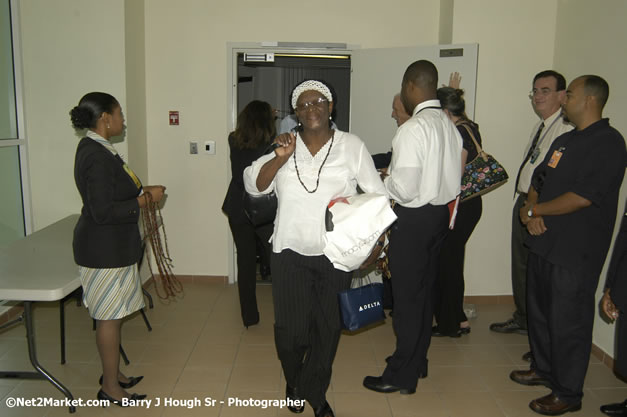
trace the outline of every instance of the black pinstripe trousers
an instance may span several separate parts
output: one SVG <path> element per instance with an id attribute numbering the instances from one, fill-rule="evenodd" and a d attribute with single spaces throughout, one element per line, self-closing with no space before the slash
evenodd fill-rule
<path id="1" fill-rule="evenodd" d="M 327 390 L 330 382 L 333 362 L 341 333 L 341 325 L 337 294 L 342 290 L 349 288 L 352 274 L 335 269 L 329 260 L 324 256 L 304 256 L 290 250 L 284 250 L 280 253 L 272 253 L 271 264 L 273 283 L 272 287 L 275 317 L 275 344 L 287 384 L 295 388 L 299 397 L 307 400 L 314 409 L 325 404 Z"/>

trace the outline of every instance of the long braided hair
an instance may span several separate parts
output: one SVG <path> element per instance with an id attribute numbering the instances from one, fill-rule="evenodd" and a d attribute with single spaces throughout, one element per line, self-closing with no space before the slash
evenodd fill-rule
<path id="1" fill-rule="evenodd" d="M 174 296 L 178 293 L 182 292 L 182 285 L 172 270 L 173 263 L 171 259 L 167 242 L 167 236 L 163 219 L 159 205 L 153 201 L 150 192 L 145 192 L 146 206 L 142 211 L 144 236 L 152 250 L 161 280 L 161 284 L 164 294 L 160 290 L 149 259 L 146 259 L 152 276 L 155 281 L 155 287 L 157 295 L 162 299 L 167 299 Z M 160 229 L 164 231 L 162 240 Z"/>

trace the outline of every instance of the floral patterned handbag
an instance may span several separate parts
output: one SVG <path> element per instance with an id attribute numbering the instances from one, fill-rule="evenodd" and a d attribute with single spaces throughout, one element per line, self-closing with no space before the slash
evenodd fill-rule
<path id="1" fill-rule="evenodd" d="M 467 124 L 461 124 L 468 132 L 476 147 L 478 153 L 476 158 L 466 164 L 464 172 L 462 177 L 460 199 L 464 201 L 482 195 L 491 191 L 506 183 L 509 177 L 505 169 L 495 158 L 483 151 L 476 139 L 472 131 Z"/>

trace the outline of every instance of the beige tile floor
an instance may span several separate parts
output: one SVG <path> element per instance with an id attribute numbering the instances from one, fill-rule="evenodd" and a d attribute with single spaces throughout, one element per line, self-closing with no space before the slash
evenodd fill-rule
<path id="1" fill-rule="evenodd" d="M 294 416 L 286 409 L 228 405 L 228 399 L 278 400 L 284 397 L 284 381 L 273 343 L 271 286 L 258 285 L 261 323 L 246 330 L 240 322 L 237 287 L 220 284 L 185 283 L 185 294 L 174 302 L 164 303 L 155 298 L 155 308 L 147 312 L 154 330 L 148 332 L 140 316 L 133 316 L 123 324 L 123 345 L 132 363 L 122 369 L 128 375 L 145 375 L 144 380 L 134 389 L 154 400 L 150 408 L 84 407 L 78 409 L 76 416 L 202 416 L 206 417 L 271 416 Z M 430 364 L 428 378 L 421 380 L 415 395 L 379 394 L 366 390 L 361 383 L 364 375 L 379 375 L 383 370 L 384 358 L 392 352 L 394 342 L 391 321 L 357 334 L 342 336 L 334 367 L 334 372 L 328 398 L 338 417 L 449 417 L 536 416 L 528 408 L 529 401 L 548 392 L 544 387 L 524 387 L 509 381 L 508 374 L 514 368 L 526 368 L 521 356 L 528 348 L 526 336 L 496 334 L 488 330 L 489 323 L 507 318 L 513 307 L 500 305 L 478 305 L 478 318 L 471 320 L 472 333 L 459 339 L 434 338 L 429 352 Z M 58 303 L 39 303 L 35 309 L 37 348 L 43 366 L 68 387 L 76 398 L 93 399 L 98 389 L 97 381 L 101 372 L 90 319 L 85 309 L 69 301 L 66 305 L 67 337 L 67 363 L 60 366 Z M 64 398 L 48 381 L 0 379 L 0 416 L 68 416 L 66 407 L 43 407 L 7 408 L 7 398 Z M 585 385 L 584 405 L 578 416 L 601 416 L 599 405 L 609 402 L 623 400 L 627 397 L 627 386 L 616 379 L 606 366 L 592 357 Z M 24 325 L 17 325 L 0 333 L 0 369 L 8 370 L 29 369 Z M 177 401 L 178 406 L 163 406 L 164 399 Z M 314 416 L 308 406 L 303 416 Z M 193 406 L 193 399 L 198 399 L 203 405 Z M 157 397 L 162 401 L 160 407 L 153 404 Z M 204 405 L 209 400 L 215 400 L 215 406 Z"/>

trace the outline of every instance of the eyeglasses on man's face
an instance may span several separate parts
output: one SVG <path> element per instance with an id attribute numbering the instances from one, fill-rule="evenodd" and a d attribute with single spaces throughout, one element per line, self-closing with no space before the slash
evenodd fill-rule
<path id="1" fill-rule="evenodd" d="M 327 105 L 328 101 L 327 99 L 321 97 L 317 99 L 310 102 L 308 102 L 297 104 L 296 109 L 298 111 L 305 111 L 315 109 L 319 110 L 324 108 L 325 105 Z"/>
<path id="2" fill-rule="evenodd" d="M 531 91 L 529 93 L 528 97 L 531 99 L 537 95 L 542 96 L 547 96 L 552 93 L 556 91 L 546 87 L 539 89 L 535 88 Z"/>

